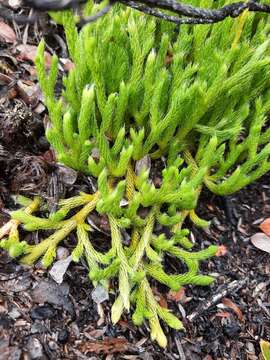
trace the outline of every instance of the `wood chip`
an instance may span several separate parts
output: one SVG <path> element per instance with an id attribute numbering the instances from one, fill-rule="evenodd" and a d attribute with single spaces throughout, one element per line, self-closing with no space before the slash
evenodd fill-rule
<path id="1" fill-rule="evenodd" d="M 102 353 L 106 354 L 121 353 L 126 352 L 129 348 L 129 343 L 126 339 L 122 338 L 104 338 L 103 340 L 99 341 L 94 341 L 92 342 L 88 341 L 84 343 L 81 345 L 79 350 L 83 352 L 84 353 L 89 353 L 87 352 L 99 354 Z"/>

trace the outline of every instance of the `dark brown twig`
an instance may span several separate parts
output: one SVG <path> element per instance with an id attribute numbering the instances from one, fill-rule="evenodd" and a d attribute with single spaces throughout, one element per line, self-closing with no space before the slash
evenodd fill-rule
<path id="1" fill-rule="evenodd" d="M 228 284 L 221 285 L 217 290 L 215 294 L 208 300 L 207 301 L 202 303 L 202 304 L 196 311 L 191 314 L 187 316 L 187 318 L 190 322 L 194 321 L 197 317 L 203 314 L 203 313 L 214 305 L 218 303 L 222 298 L 228 296 L 226 295 L 234 293 L 236 292 L 242 288 L 246 283 L 248 279 L 244 277 L 244 279 L 238 281 L 236 280 Z"/>

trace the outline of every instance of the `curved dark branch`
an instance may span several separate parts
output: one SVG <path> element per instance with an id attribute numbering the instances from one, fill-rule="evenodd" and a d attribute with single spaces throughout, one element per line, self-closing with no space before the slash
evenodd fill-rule
<path id="1" fill-rule="evenodd" d="M 29 7 L 33 8 L 39 11 L 51 11 L 64 10 L 74 8 L 78 8 L 78 7 L 86 2 L 85 0 L 24 0 L 24 4 Z"/>
<path id="2" fill-rule="evenodd" d="M 95 14 L 81 19 L 78 25 L 81 26 L 83 26 L 87 24 L 95 21 L 109 12 L 112 6 L 112 3 L 109 3 L 108 5 L 103 8 Z"/>
<path id="3" fill-rule="evenodd" d="M 237 17 L 246 10 L 253 12 L 270 13 L 270 4 L 259 3 L 255 0 L 251 0 L 247 2 L 237 2 L 229 4 L 217 9 L 209 9 L 191 6 L 193 5 L 184 4 L 176 0 L 111 0 L 109 4 L 96 13 L 88 17 L 80 19 L 78 25 L 82 26 L 88 23 L 95 21 L 107 13 L 113 5 L 113 4 L 118 2 L 128 7 L 135 9 L 148 15 L 154 16 L 166 21 L 172 22 L 179 25 L 184 24 L 209 24 L 219 22 L 229 17 L 233 18 Z M 87 0 L 24 0 L 24 4 L 39 11 L 56 11 L 80 8 Z M 20 22 L 33 22 L 37 20 L 36 15 L 30 17 L 18 16 L 18 17 L 11 15 L 4 10 L 3 6 L 0 5 L 0 16 Z M 176 15 L 171 15 L 165 12 L 170 11 Z M 100 2 L 99 0 L 95 2 Z"/>
<path id="4" fill-rule="evenodd" d="M 128 6 L 132 8 L 142 12 L 148 15 L 156 17 L 166 21 L 172 22 L 179 25 L 184 24 L 200 24 L 213 23 L 212 19 L 191 18 L 182 18 L 168 15 L 160 11 L 150 7 L 144 5 L 135 1 L 128 1 L 130 0 L 123 2 Z M 122 2 L 121 0 L 118 1 Z"/>

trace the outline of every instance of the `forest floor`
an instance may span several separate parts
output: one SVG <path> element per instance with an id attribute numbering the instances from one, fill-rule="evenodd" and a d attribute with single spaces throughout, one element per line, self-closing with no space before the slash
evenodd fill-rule
<path id="1" fill-rule="evenodd" d="M 261 231 L 258 226 L 270 216 L 270 175 L 266 175 L 256 183 L 228 198 L 214 196 L 206 191 L 202 194 L 198 214 L 211 222 L 209 229 L 203 230 L 193 227 L 191 234 L 197 249 L 213 244 L 224 245 L 224 255 L 204 262 L 201 271 L 216 277 L 216 282 L 210 287 L 185 287 L 177 294 L 168 293 L 167 289 L 156 286 L 156 295 L 183 320 L 186 332 L 177 332 L 165 328 L 169 346 L 164 351 L 150 341 L 146 325 L 140 328 L 132 324 L 130 316 L 126 315 L 117 326 L 112 326 L 110 319 L 110 308 L 116 295 L 112 292 L 108 299 L 97 305 L 91 284 L 87 277 L 87 268 L 84 263 L 70 264 L 60 285 L 39 263 L 33 268 L 23 267 L 9 257 L 4 251 L 0 251 L 0 360 L 39 359 L 145 359 L 215 360 L 224 359 L 256 360 L 260 358 L 259 339 L 270 340 L 270 270 L 269 253 L 258 249 L 249 241 L 252 235 Z M 60 71 L 67 72 L 73 65 L 67 57 L 67 50 L 60 30 L 45 19 L 43 26 L 19 25 L 5 22 L 0 17 L 0 227 L 9 219 L 8 211 L 14 208 L 14 194 L 19 193 L 29 197 L 38 194 L 47 200 L 52 208 L 59 198 L 76 194 L 80 191 L 91 191 L 93 180 L 57 164 L 44 135 L 44 127 L 49 122 L 37 82 L 33 60 L 39 40 L 45 35 L 48 45 L 48 67 L 53 48 L 60 57 Z M 109 241 L 106 219 L 94 215 L 91 220 L 95 225 L 94 241 L 98 247 Z M 58 254 L 58 259 L 64 259 L 71 253 L 72 238 L 64 243 Z M 32 235 L 37 242 L 41 234 L 37 233 Z"/>

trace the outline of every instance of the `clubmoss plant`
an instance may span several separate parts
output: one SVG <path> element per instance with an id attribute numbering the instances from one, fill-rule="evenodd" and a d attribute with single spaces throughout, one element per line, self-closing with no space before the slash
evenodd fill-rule
<path id="1" fill-rule="evenodd" d="M 44 266 L 50 266 L 55 258 L 57 246 L 72 232 L 77 233 L 77 244 L 72 253 L 74 262 L 84 257 L 89 265 L 89 277 L 95 285 L 100 282 L 105 286 L 110 278 L 117 278 L 119 290 L 112 308 L 112 322 L 117 323 L 124 311 L 133 311 L 132 320 L 137 326 L 148 320 L 152 339 L 165 348 L 166 339 L 160 324 L 160 319 L 172 328 L 183 329 L 182 323 L 167 309 L 162 307 L 155 298 L 151 285 L 151 278 L 175 291 L 187 284 L 210 285 L 214 278 L 199 273 L 199 263 L 217 253 L 217 245 L 196 252 L 192 251 L 193 244 L 188 238 L 188 230 L 182 227 L 186 216 L 198 226 L 208 226 L 207 222 L 197 216 L 195 210 L 202 187 L 206 187 L 215 194 L 225 195 L 234 193 L 270 170 L 270 131 L 266 122 L 270 107 L 270 58 L 269 27 L 264 16 L 256 16 L 245 13 L 237 20 L 229 19 L 213 26 L 177 27 L 115 4 L 110 14 L 78 30 L 72 11 L 52 14 L 53 18 L 64 27 L 70 56 L 75 66 L 63 80 L 63 92 L 60 100 L 54 95 L 58 72 L 58 59 L 54 55 L 50 71 L 46 71 L 44 60 L 44 41 L 40 44 L 36 61 L 36 67 L 51 121 L 46 134 L 60 162 L 74 169 L 97 178 L 98 190 L 93 194 L 82 193 L 78 196 L 60 201 L 58 210 L 47 218 L 36 217 L 28 207 L 11 213 L 12 219 L 23 224 L 26 231 L 51 230 L 51 235 L 35 246 L 9 238 L 2 240 L 1 245 L 25 264 L 32 264 L 41 257 Z M 88 215 L 94 211 L 107 216 L 111 230 L 111 249 L 105 253 L 98 251 L 91 240 L 91 227 L 87 221 Z M 149 155 L 153 162 L 162 158 L 164 166 L 159 184 L 154 183 L 147 168 L 135 171 L 136 162 Z M 176 258 L 187 268 L 187 272 L 175 274 L 167 274 L 164 259 L 170 257 Z M 94 13 L 100 7 L 90 0 L 85 9 L 86 14 Z M 128 245 L 123 241 L 123 228 L 131 237 Z M 194 1 L 194 5 L 206 6 L 205 0 Z M 208 1 L 208 7 L 216 5 Z"/>

